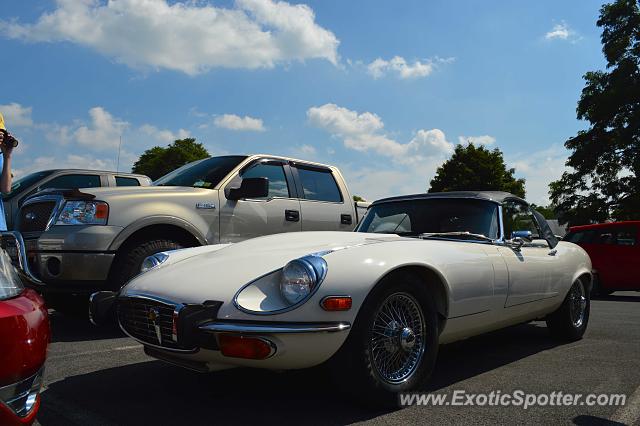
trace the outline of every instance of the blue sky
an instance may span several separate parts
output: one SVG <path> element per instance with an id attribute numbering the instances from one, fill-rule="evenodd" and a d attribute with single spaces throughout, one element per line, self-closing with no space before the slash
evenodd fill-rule
<path id="1" fill-rule="evenodd" d="M 599 31 L 595 24 L 602 2 L 589 0 L 521 2 L 499 1 L 356 1 L 332 0 L 279 2 L 271 0 L 208 1 L 125 0 L 4 0 L 0 20 L 0 39 L 3 62 L 0 83 L 0 105 L 9 129 L 22 140 L 14 160 L 16 177 L 40 169 L 65 166 L 115 169 L 119 136 L 123 137 L 120 170 L 128 170 L 145 148 L 169 143 L 175 137 L 193 136 L 214 154 L 270 152 L 334 164 L 342 169 L 353 191 L 369 199 L 425 190 L 438 165 L 450 155 L 453 145 L 470 140 L 500 148 L 518 177 L 527 178 L 527 199 L 537 203 L 547 203 L 547 184 L 561 175 L 568 154 L 562 144 L 587 124 L 576 120 L 575 111 L 585 72 L 604 68 Z"/>

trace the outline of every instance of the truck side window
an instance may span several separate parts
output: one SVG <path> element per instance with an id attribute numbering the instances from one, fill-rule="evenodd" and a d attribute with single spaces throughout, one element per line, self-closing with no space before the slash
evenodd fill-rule
<path id="1" fill-rule="evenodd" d="M 341 193 L 335 180 L 330 170 L 325 170 L 309 169 L 300 167 L 296 167 L 300 178 L 304 194 L 304 198 L 310 200 L 333 202 L 341 202 L 343 201 Z"/>
<path id="2" fill-rule="evenodd" d="M 637 228 L 622 228 L 617 230 L 616 234 L 616 244 L 626 246 L 633 246 L 637 244 L 636 238 L 637 234 Z"/>
<path id="3" fill-rule="evenodd" d="M 62 189 L 101 187 L 100 176 L 96 175 L 88 175 L 78 174 L 76 175 L 65 175 L 54 178 L 47 182 L 46 182 L 39 187 L 41 189 L 53 188 Z"/>
<path id="4" fill-rule="evenodd" d="M 290 193 L 283 167 L 279 164 L 259 163 L 243 172 L 241 175 L 242 178 L 260 178 L 258 177 L 268 178 L 269 182 L 269 191 L 268 198 L 278 197 L 285 198 L 290 198 Z"/>
<path id="5" fill-rule="evenodd" d="M 116 185 L 117 186 L 140 186 L 140 182 L 135 178 L 117 176 L 115 177 Z"/>

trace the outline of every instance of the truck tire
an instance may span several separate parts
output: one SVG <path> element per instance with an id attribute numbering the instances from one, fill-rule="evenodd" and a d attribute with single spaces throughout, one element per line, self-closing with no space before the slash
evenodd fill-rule
<path id="1" fill-rule="evenodd" d="M 119 290 L 123 286 L 132 278 L 140 273 L 141 264 L 147 257 L 160 252 L 180 249 L 185 247 L 182 243 L 172 239 L 156 239 L 148 241 L 139 241 L 128 244 L 120 249 L 112 267 L 112 273 L 109 280 L 110 287 L 115 291 Z"/>

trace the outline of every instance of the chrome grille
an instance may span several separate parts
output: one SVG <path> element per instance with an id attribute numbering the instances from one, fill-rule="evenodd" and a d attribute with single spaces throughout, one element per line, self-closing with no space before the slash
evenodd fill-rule
<path id="1" fill-rule="evenodd" d="M 24 205 L 20 210 L 18 222 L 18 230 L 21 232 L 35 232 L 44 231 L 51 217 L 53 211 L 56 205 L 56 201 L 45 201 L 43 202 L 33 203 Z"/>
<path id="2" fill-rule="evenodd" d="M 173 340 L 173 316 L 175 305 L 168 304 L 143 298 L 136 298 L 132 297 L 119 299 L 118 304 L 118 317 L 121 327 L 132 337 L 143 342 L 158 346 L 174 349 L 181 349 L 178 343 Z"/>

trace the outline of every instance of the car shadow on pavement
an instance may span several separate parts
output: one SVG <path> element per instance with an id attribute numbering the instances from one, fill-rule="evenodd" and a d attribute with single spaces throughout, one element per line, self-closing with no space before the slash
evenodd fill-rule
<path id="1" fill-rule="evenodd" d="M 624 426 L 624 423 L 613 421 L 599 417 L 592 416 L 586 415 L 581 415 L 573 418 L 573 423 L 578 426 Z"/>
<path id="2" fill-rule="evenodd" d="M 74 316 L 67 315 L 51 310 L 49 316 L 52 334 L 51 342 L 68 342 L 87 341 L 118 338 L 125 337 L 124 333 L 119 329 L 115 323 L 109 326 L 97 327 L 90 323 L 88 317 Z"/>
<path id="3" fill-rule="evenodd" d="M 323 367 L 279 373 L 253 369 L 237 369 L 205 374 L 196 373 L 156 361 L 149 361 L 75 376 L 50 384 L 43 394 L 43 402 L 38 421 L 44 426 L 63 424 L 270 424 L 298 424 L 303 418 L 305 424 L 346 424 L 378 417 L 386 412 L 361 406 L 337 391 L 339 387 L 332 383 Z M 557 345 L 550 338 L 545 327 L 531 323 L 502 330 L 456 343 L 442 346 L 434 374 L 426 391 L 434 391 L 545 350 Z"/>
<path id="4" fill-rule="evenodd" d="M 438 355 L 438 360 L 427 389 L 429 391 L 436 391 L 480 374 L 563 344 L 552 339 L 545 324 L 541 322 L 533 322 L 503 329 L 450 344 L 441 346 Z"/>
<path id="5" fill-rule="evenodd" d="M 594 300 L 606 301 L 625 302 L 640 302 L 640 293 L 634 292 L 633 294 L 632 292 L 616 293 L 614 292 L 613 294 L 605 296 L 596 296 L 591 298 Z"/>

